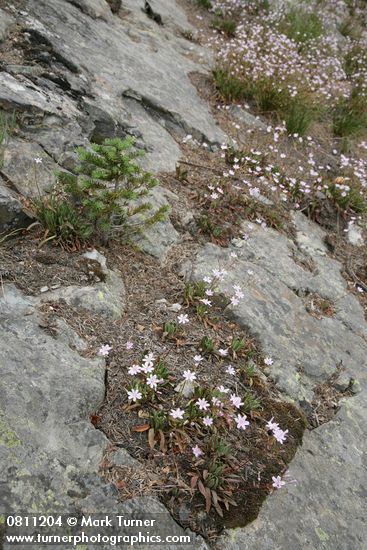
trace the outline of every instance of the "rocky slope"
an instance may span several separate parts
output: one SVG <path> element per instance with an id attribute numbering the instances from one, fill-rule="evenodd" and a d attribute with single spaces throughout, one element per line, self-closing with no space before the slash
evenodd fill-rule
<path id="1" fill-rule="evenodd" d="M 124 0 L 121 4 L 102 0 L 31 0 L 0 3 L 0 109 L 17 115 L 17 125 L 3 144 L 3 161 L 0 168 L 0 234 L 32 221 L 30 212 L 22 207 L 20 197 L 33 197 L 53 186 L 53 171 L 59 167 L 74 169 L 76 146 L 114 136 L 135 135 L 139 147 L 146 149 L 146 167 L 157 173 L 174 171 L 181 154 L 180 144 L 187 134 L 214 151 L 227 139 L 189 78 L 192 72 L 209 73 L 212 60 L 211 51 L 183 37 L 195 31 L 177 0 L 154 0 L 154 10 L 162 16 L 163 26 L 149 17 L 138 0 Z M 188 278 L 196 278 L 227 263 L 231 252 L 236 251 L 240 259 L 229 275 L 245 289 L 245 301 L 235 313 L 228 308 L 227 313 L 256 336 L 264 351 L 275 359 L 270 378 L 287 399 L 292 399 L 308 413 L 319 385 L 329 381 L 342 397 L 337 414 L 325 423 L 307 433 L 289 472 L 299 482 L 269 496 L 257 520 L 245 527 L 225 531 L 215 543 L 217 548 L 303 550 L 310 549 L 363 550 L 367 537 L 365 517 L 366 457 L 366 415 L 363 404 L 366 388 L 367 325 L 363 310 L 341 275 L 342 265 L 328 256 L 324 232 L 298 212 L 294 219 L 296 234 L 294 241 L 271 229 L 255 228 L 248 241 L 236 239 L 227 247 L 199 243 L 192 247 L 189 259 L 183 262 L 183 253 L 192 212 L 183 212 L 179 196 L 164 188 L 155 191 L 154 204 L 171 203 L 181 222 L 171 219 L 157 225 L 140 241 L 141 248 L 157 258 L 157 270 L 171 252 L 179 256 L 180 271 Z M 161 503 L 153 497 L 141 497 L 121 502 L 113 485 L 106 484 L 98 474 L 101 459 L 109 441 L 88 421 L 105 397 L 105 361 L 80 356 L 87 346 L 65 322 L 59 322 L 50 335 L 43 326 L 41 289 L 32 296 L 8 283 L 0 263 L 0 513 L 24 508 L 36 512 L 86 512 L 160 514 L 167 533 L 184 533 Z M 99 255 L 106 278 L 103 282 L 47 289 L 47 301 L 64 301 L 106 318 L 120 319 L 128 308 L 129 291 L 118 272 L 108 269 Z M 305 298 L 313 292 L 337 305 L 334 317 L 317 319 L 305 307 Z M 208 543 L 193 534 L 192 548 L 209 548 Z M 130 465 L 132 458 L 120 451 L 118 460 Z M 44 159 L 34 174 L 34 157 Z M 344 368 L 341 376 L 332 379 L 340 363 Z"/>

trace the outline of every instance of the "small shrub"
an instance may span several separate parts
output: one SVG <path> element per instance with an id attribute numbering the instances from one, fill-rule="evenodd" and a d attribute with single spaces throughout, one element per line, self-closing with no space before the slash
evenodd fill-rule
<path id="1" fill-rule="evenodd" d="M 60 192 L 57 188 L 51 196 L 35 201 L 34 205 L 39 219 L 47 234 L 63 242 L 66 236 L 69 244 L 73 234 L 76 240 L 87 240 L 93 237 L 106 242 L 113 236 L 128 236 L 132 230 L 128 222 L 131 217 L 151 209 L 151 204 L 141 201 L 158 182 L 150 175 L 141 169 L 134 160 L 144 154 L 133 149 L 134 141 L 132 137 L 107 139 L 101 144 L 92 143 L 90 149 L 78 148 L 79 162 L 77 169 L 79 175 L 63 172 L 58 173 L 58 179 L 62 186 L 62 205 L 56 205 Z M 152 224 L 164 218 L 167 207 L 161 207 L 154 215 L 139 221 L 136 225 Z"/>

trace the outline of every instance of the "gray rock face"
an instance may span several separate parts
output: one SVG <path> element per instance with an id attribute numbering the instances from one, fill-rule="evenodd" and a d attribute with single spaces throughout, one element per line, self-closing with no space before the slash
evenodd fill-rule
<path id="1" fill-rule="evenodd" d="M 21 194 L 28 197 L 38 197 L 46 191 L 50 190 L 55 182 L 54 173 L 58 167 L 39 145 L 16 139 L 10 139 L 4 152 L 4 163 L 2 168 L 2 172 Z M 36 159 L 41 159 L 42 162 L 37 163 Z"/>
<path id="2" fill-rule="evenodd" d="M 234 241 L 239 257 L 234 263 L 229 255 L 231 251 L 208 244 L 199 254 L 194 263 L 193 276 L 198 279 L 217 267 L 232 264 L 225 282 L 226 288 L 238 283 L 243 289 L 246 298 L 230 312 L 242 326 L 247 327 L 260 341 L 264 352 L 273 358 L 272 374 L 279 388 L 295 399 L 312 399 L 314 385 L 327 379 L 341 362 L 351 378 L 356 377 L 362 365 L 366 363 L 367 327 L 362 309 L 357 299 L 352 295 L 347 294 L 346 284 L 340 273 L 340 265 L 325 255 L 324 246 L 320 239 L 320 229 L 311 225 L 303 215 L 297 215 L 294 220 L 298 226 L 297 241 L 300 243 L 298 247 L 285 237 L 270 229 L 264 229 L 254 226 L 248 241 Z M 309 292 L 315 293 L 335 303 L 336 312 L 334 317 L 317 319 L 308 313 L 301 297 Z M 300 264 L 302 260 L 306 262 L 312 260 L 316 266 L 312 273 Z"/>
<path id="3" fill-rule="evenodd" d="M 103 277 L 102 281 L 96 284 L 82 287 L 78 286 L 70 286 L 61 288 L 52 292 L 48 292 L 46 296 L 47 301 L 63 299 L 67 304 L 77 309 L 81 308 L 90 312 L 94 315 L 99 315 L 106 318 L 117 319 L 122 315 L 125 310 L 126 295 L 124 283 L 119 273 L 113 270 L 107 268 L 105 256 L 94 250 L 84 254 L 84 257 L 91 260 L 99 263 Z"/>
<path id="4" fill-rule="evenodd" d="M 215 546 L 220 550 L 241 550 L 246 547 L 255 550 L 335 550 L 364 549 L 367 536 L 365 509 L 367 477 L 366 450 L 367 431 L 363 396 L 366 390 L 367 324 L 361 307 L 355 297 L 349 294 L 340 272 L 341 265 L 326 256 L 323 231 L 299 213 L 294 218 L 297 231 L 296 243 L 269 229 L 252 228 L 248 242 L 237 240 L 229 250 L 207 244 L 199 253 L 193 263 L 192 276 L 197 279 L 217 268 L 228 268 L 228 275 L 221 286 L 230 289 L 233 284 L 241 284 L 245 297 L 241 303 L 227 312 L 258 337 L 265 352 L 273 358 L 274 364 L 270 369 L 278 387 L 291 398 L 310 401 L 317 384 L 335 372 L 335 366 L 342 361 L 345 370 L 342 376 L 344 390 L 351 379 L 356 379 L 359 393 L 353 397 L 343 399 L 340 410 L 331 421 L 306 434 L 303 444 L 289 468 L 290 477 L 297 480 L 297 484 L 290 483 L 270 496 L 264 504 L 256 521 L 246 527 L 227 531 Z M 336 312 L 334 317 L 318 319 L 311 317 L 305 308 L 301 297 L 309 291 L 334 301 Z M 231 250 L 235 250 L 240 258 L 233 260 L 230 256 Z M 313 272 L 306 268 L 311 262 L 315 265 Z"/>
<path id="5" fill-rule="evenodd" d="M 14 19 L 11 15 L 4 11 L 4 10 L 0 9 L 0 43 L 5 40 L 8 34 L 10 27 L 14 22 Z"/>
<path id="6" fill-rule="evenodd" d="M 17 198 L 16 194 L 12 192 L 2 183 L 0 178 L 0 233 L 11 230 L 15 227 L 25 225 L 30 220 L 23 211 L 21 204 Z"/>
<path id="7" fill-rule="evenodd" d="M 16 21 L 25 31 L 17 45 L 24 55 L 23 64 L 7 64 L 0 76 L 0 108 L 18 114 L 17 136 L 10 139 L 5 148 L 3 174 L 20 193 L 32 197 L 49 190 L 55 182 L 54 172 L 62 167 L 72 171 L 75 167 L 76 159 L 74 151 L 77 146 L 86 146 L 89 140 L 100 142 L 106 137 L 132 135 L 136 137 L 138 146 L 145 149 L 144 168 L 156 172 L 174 170 L 180 155 L 179 141 L 188 133 L 214 147 L 225 140 L 225 136 L 216 124 L 206 104 L 198 95 L 188 76 L 193 71 L 208 71 L 209 67 L 204 49 L 183 39 L 178 31 L 191 28 L 183 11 L 174 1 L 162 0 L 154 3 L 154 10 L 162 15 L 164 26 L 158 25 L 142 10 L 143 4 L 132 0 L 125 2 L 120 11 L 120 2 L 101 0 L 30 0 L 16 15 Z M 177 234 L 172 225 L 168 222 L 155 226 L 141 243 L 142 249 L 163 259 L 166 251 L 177 239 Z M 34 158 L 43 158 L 42 164 L 34 165 Z M 191 60 L 193 56 L 200 61 L 196 63 Z"/>
<path id="8" fill-rule="evenodd" d="M 168 215 L 165 220 L 155 224 L 145 230 L 140 234 L 133 236 L 133 240 L 141 250 L 151 255 L 164 262 L 167 254 L 171 247 L 179 241 L 179 234 L 173 226 Z M 174 194 L 158 186 L 153 188 L 149 196 L 145 201 L 150 203 L 152 207 L 148 212 L 149 216 L 153 215 L 160 207 L 170 205 L 169 199 L 176 198 Z M 134 224 L 134 217 L 130 219 Z M 138 220 L 140 215 L 137 215 Z"/>
<path id="9" fill-rule="evenodd" d="M 132 499 L 123 503 L 118 502 L 116 489 L 104 483 L 98 475 L 99 463 L 108 441 L 100 431 L 95 430 L 89 420 L 89 415 L 95 411 L 104 397 L 104 361 L 100 359 L 86 360 L 81 357 L 66 344 L 64 339 L 54 339 L 39 327 L 40 318 L 36 308 L 37 300 L 27 298 L 11 286 L 5 286 L 4 293 L 0 297 L 0 371 L 1 375 L 0 400 L 0 515 L 11 511 L 28 510 L 34 513 L 60 514 L 93 513 L 136 515 L 135 517 L 157 514 L 162 523 L 161 534 L 184 534 L 183 530 L 174 522 L 164 507 L 156 499 L 149 497 Z M 192 543 L 187 547 L 191 550 L 207 548 L 203 541 L 192 534 Z M 135 465 L 133 461 L 118 455 L 117 460 L 121 464 Z M 36 545 L 19 545 L 21 550 L 28 548 L 36 550 Z M 164 547 L 175 550 L 179 547 L 173 544 Z M 10 550 L 11 546 L 4 542 L 4 550 Z"/>
<path id="10" fill-rule="evenodd" d="M 113 15 L 106 0 L 74 0 L 67 2 L 60 0 L 32 0 L 26 4 L 26 10 L 18 15 L 18 21 L 28 29 L 28 43 L 25 48 L 34 47 L 32 66 L 40 67 L 42 72 L 22 70 L 12 65 L 0 77 L 0 105 L 10 110 L 18 109 L 42 120 L 42 124 L 32 127 L 31 141 L 40 143 L 49 125 L 58 126 L 62 135 L 64 125 L 74 120 L 74 128 L 68 128 L 69 139 L 53 150 L 53 157 L 58 159 L 66 152 L 72 151 L 75 143 L 80 144 L 80 128 L 85 139 L 94 135 L 93 119 L 88 112 L 99 110 L 99 118 L 112 119 L 112 135 L 130 133 L 142 138 L 147 151 L 150 165 L 154 170 L 173 169 L 180 152 L 170 133 L 183 137 L 188 132 L 210 144 L 224 141 L 224 135 L 214 122 L 204 101 L 200 99 L 188 76 L 193 70 L 209 70 L 203 60 L 202 66 L 191 61 L 188 56 L 192 49 L 204 59 L 204 49 L 175 36 L 177 27 L 191 28 L 184 14 L 177 4 L 166 0 L 155 4 L 153 8 L 163 16 L 164 26 L 160 27 L 143 12 L 140 2 L 126 1 L 120 16 Z M 27 127 L 22 129 L 30 137 Z M 158 156 L 162 160 L 158 163 L 154 162 Z M 50 113 L 54 118 L 49 121 Z"/>

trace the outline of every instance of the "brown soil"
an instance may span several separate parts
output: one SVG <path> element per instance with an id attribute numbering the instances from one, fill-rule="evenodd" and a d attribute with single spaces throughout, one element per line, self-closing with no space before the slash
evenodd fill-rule
<path id="1" fill-rule="evenodd" d="M 129 299 L 128 308 L 122 319 L 113 322 L 75 310 L 62 303 L 44 303 L 45 326 L 52 326 L 55 317 L 61 317 L 89 343 L 85 356 L 95 356 L 101 344 L 108 343 L 113 347 L 107 362 L 105 402 L 91 419 L 96 428 L 104 431 L 114 447 L 123 447 L 143 465 L 142 472 L 111 465 L 108 451 L 100 468 L 106 479 L 114 482 L 122 497 L 144 494 L 155 494 L 159 496 L 177 520 L 208 537 L 213 538 L 226 526 L 244 525 L 255 518 L 265 497 L 272 489 L 272 476 L 283 474 L 302 439 L 305 423 L 302 413 L 293 405 L 284 401 L 262 373 L 263 359 L 255 341 L 232 322 L 223 317 L 222 306 L 216 306 L 204 322 L 197 318 L 193 306 L 187 305 L 183 299 L 184 283 L 171 269 L 177 258 L 173 253 L 166 267 L 159 267 L 154 259 L 125 247 L 115 246 L 101 252 L 107 255 L 110 266 L 120 270 L 125 282 Z M 171 440 L 165 431 L 164 442 L 160 439 L 152 450 L 148 442 L 147 431 L 134 431 L 149 423 L 150 414 L 162 408 L 167 411 L 184 403 L 173 387 L 182 379 L 182 370 L 193 369 L 193 356 L 200 352 L 205 358 L 197 369 L 201 387 L 213 387 L 223 384 L 241 395 L 248 393 L 259 400 L 259 408 L 246 411 L 252 425 L 244 432 L 228 430 L 227 442 L 231 447 L 230 455 L 222 459 L 226 465 L 223 484 L 229 498 L 234 500 L 237 506 L 231 505 L 227 511 L 223 505 L 223 518 L 212 508 L 206 515 L 204 498 L 199 491 L 191 488 L 191 478 L 205 470 L 205 463 L 193 464 L 191 447 L 209 435 L 189 427 L 184 428 L 187 436 L 178 435 Z M 158 399 L 141 406 L 132 406 L 128 403 L 126 390 L 132 379 L 126 369 L 140 360 L 145 351 L 153 351 L 157 357 L 162 358 L 170 372 L 170 382 Z M 245 346 L 238 355 L 225 361 L 217 355 L 205 354 L 199 349 L 203 336 L 209 336 L 216 342 L 216 348 L 229 346 L 233 335 L 245 338 Z M 192 322 L 180 328 L 174 339 L 163 339 L 162 330 L 164 322 L 176 319 L 177 315 L 165 307 L 173 302 L 180 303 Z M 283 429 L 289 429 L 289 437 L 283 445 L 278 444 L 266 431 L 265 422 L 273 416 Z M 224 372 L 224 366 L 229 363 L 237 369 L 237 377 L 232 377 Z M 257 365 L 253 374 L 247 375 L 246 366 L 251 362 Z M 126 351 L 127 340 L 134 342 L 134 350 Z M 168 299 L 167 304 L 156 300 Z M 184 510 L 188 512 L 182 521 Z M 187 437 L 191 444 L 184 442 Z"/>

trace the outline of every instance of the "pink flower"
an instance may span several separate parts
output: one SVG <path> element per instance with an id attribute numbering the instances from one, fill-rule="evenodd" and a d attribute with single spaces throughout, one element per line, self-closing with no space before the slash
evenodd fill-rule
<path id="1" fill-rule="evenodd" d="M 269 430 L 273 431 L 279 429 L 279 424 L 274 422 L 273 421 L 274 417 L 273 417 L 267 422 L 266 426 L 267 430 Z"/>
<path id="2" fill-rule="evenodd" d="M 209 404 L 207 400 L 204 398 L 199 398 L 196 402 L 195 404 L 199 407 L 200 410 L 207 410 L 209 408 Z"/>
<path id="3" fill-rule="evenodd" d="M 172 409 L 170 412 L 170 416 L 171 416 L 175 419 L 183 419 L 184 413 L 185 411 L 179 408 L 175 409 Z"/>
<path id="4" fill-rule="evenodd" d="M 112 350 L 112 347 L 110 345 L 106 344 L 104 345 L 102 345 L 100 349 L 98 351 L 98 356 L 108 356 L 110 351 Z"/>
<path id="5" fill-rule="evenodd" d="M 126 344 L 126 350 L 130 350 L 133 349 L 134 345 L 134 343 L 130 341 L 127 341 Z"/>
<path id="6" fill-rule="evenodd" d="M 202 454 L 203 456 L 203 452 L 196 444 L 196 446 L 192 448 L 192 451 L 195 457 L 197 458 L 201 456 Z"/>
<path id="7" fill-rule="evenodd" d="M 185 381 L 192 381 L 196 380 L 196 373 L 192 372 L 194 371 L 187 370 L 183 372 L 183 377 Z"/>
<path id="8" fill-rule="evenodd" d="M 185 324 L 189 323 L 189 319 L 187 314 L 180 314 L 177 319 L 179 324 Z"/>
<path id="9" fill-rule="evenodd" d="M 283 444 L 284 442 L 287 438 L 288 430 L 286 430 L 284 431 L 279 428 L 276 429 L 272 431 L 275 438 L 279 443 Z"/>
<path id="10" fill-rule="evenodd" d="M 141 399 L 142 397 L 142 393 L 137 389 L 133 389 L 127 392 L 128 396 L 128 400 L 132 400 L 134 402 Z"/>
<path id="11" fill-rule="evenodd" d="M 213 422 L 213 418 L 209 417 L 210 416 L 205 416 L 203 419 L 203 424 L 208 427 L 212 426 Z"/>
<path id="12" fill-rule="evenodd" d="M 286 484 L 285 483 L 280 476 L 274 477 L 276 476 L 272 476 L 272 482 L 273 480 L 272 486 L 275 488 L 279 489 Z"/>
<path id="13" fill-rule="evenodd" d="M 243 404 L 241 397 L 237 396 L 234 394 L 233 393 L 230 397 L 230 400 L 233 406 L 237 408 L 240 408 Z"/>
<path id="14" fill-rule="evenodd" d="M 159 382 L 160 381 L 156 375 L 150 375 L 147 379 L 146 381 L 147 385 L 153 389 L 156 389 Z"/>
<path id="15" fill-rule="evenodd" d="M 233 419 L 235 420 L 237 424 L 237 428 L 245 430 L 250 423 L 247 420 L 247 416 L 245 415 L 238 415 Z"/>
<path id="16" fill-rule="evenodd" d="M 137 374 L 141 371 L 141 367 L 138 365 L 132 365 L 128 370 L 128 374 L 133 376 Z"/>

